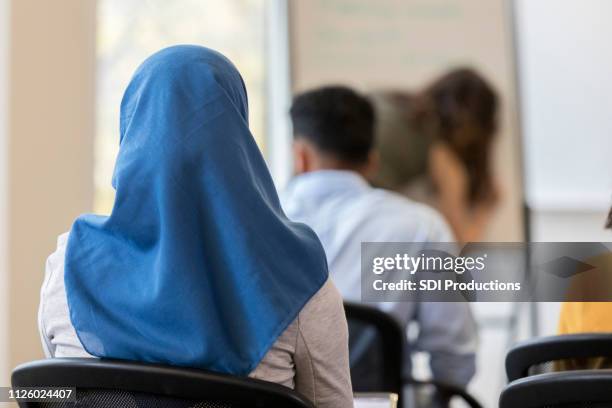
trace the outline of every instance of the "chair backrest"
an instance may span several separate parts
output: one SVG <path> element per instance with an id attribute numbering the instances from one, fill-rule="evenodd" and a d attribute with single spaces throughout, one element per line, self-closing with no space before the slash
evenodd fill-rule
<path id="1" fill-rule="evenodd" d="M 388 314 L 376 308 L 355 303 L 345 302 L 344 306 L 349 328 L 349 354 L 352 384 L 354 392 L 389 392 L 401 395 L 402 387 L 402 368 L 405 336 L 401 327 L 397 321 Z"/>
<path id="2" fill-rule="evenodd" d="M 424 381 L 414 379 L 403 373 L 404 354 L 408 353 L 405 332 L 395 318 L 375 307 L 345 301 L 344 305 L 349 329 L 349 354 L 351 377 L 354 392 L 388 392 L 398 394 L 399 398 L 398 406 L 402 406 L 404 401 L 409 401 L 416 406 L 431 406 L 435 399 L 437 406 L 446 406 L 454 399 L 459 399 L 472 408 L 481 408 L 480 403 L 463 389 L 432 380 Z M 428 395 L 422 405 L 416 401 L 415 394 Z"/>
<path id="3" fill-rule="evenodd" d="M 608 369 L 600 370 L 582 370 L 548 373 L 535 375 L 514 381 L 505 388 L 500 397 L 499 408 L 607 408 L 612 407 L 612 370 Z"/>
<path id="4" fill-rule="evenodd" d="M 552 336 L 532 339 L 515 345 L 506 355 L 506 370 L 509 381 L 513 381 L 534 374 L 538 374 L 555 371 L 560 371 L 564 362 L 591 359 L 612 359 L 612 334 L 588 333 L 583 334 Z"/>
<path id="5" fill-rule="evenodd" d="M 35 407 L 66 408 L 70 407 L 115 408 L 216 408 L 271 407 L 314 408 L 310 402 L 292 390 L 274 383 L 192 369 L 133 362 L 93 359 L 48 359 L 28 363 L 18 366 L 12 373 L 12 387 L 76 387 L 77 402 L 48 403 L 48 404 L 20 402 L 20 407 Z"/>

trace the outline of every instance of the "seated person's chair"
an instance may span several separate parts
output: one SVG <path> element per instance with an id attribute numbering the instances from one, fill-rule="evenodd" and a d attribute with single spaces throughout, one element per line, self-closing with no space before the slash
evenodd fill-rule
<path id="1" fill-rule="evenodd" d="M 74 407 L 111 408 L 244 408 L 261 407 L 314 408 L 310 402 L 292 390 L 277 384 L 246 378 L 242 378 L 199 370 L 132 362 L 94 359 L 49 359 L 27 363 L 19 366 L 12 372 L 12 387 L 76 387 L 77 402 L 47 403 L 29 402 L 19 402 L 20 407 L 70 408 Z"/>
<path id="2" fill-rule="evenodd" d="M 612 368 L 612 334 L 592 333 L 593 334 L 577 334 L 545 337 L 532 339 L 518 344 L 509 351 L 506 357 L 506 372 L 510 382 L 530 375 L 558 371 L 587 368 Z"/>
<path id="3" fill-rule="evenodd" d="M 384 392 L 395 393 L 399 395 L 399 408 L 407 397 L 403 391 L 406 385 L 416 390 L 421 389 L 435 389 L 436 399 L 448 402 L 455 397 L 462 399 L 472 408 L 481 408 L 480 404 L 470 395 L 460 388 L 435 381 L 420 381 L 403 375 L 402 365 L 406 351 L 406 335 L 398 322 L 390 315 L 374 307 L 348 302 L 344 304 L 349 330 L 349 356 L 352 386 L 355 393 L 368 392 Z"/>
<path id="4" fill-rule="evenodd" d="M 608 369 L 600 370 L 579 370 L 539 374 L 519 379 L 509 384 L 501 394 L 499 408 L 607 408 L 612 407 L 612 370 Z"/>

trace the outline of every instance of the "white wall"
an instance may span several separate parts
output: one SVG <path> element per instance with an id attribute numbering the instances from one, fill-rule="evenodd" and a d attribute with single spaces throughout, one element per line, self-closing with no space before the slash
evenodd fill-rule
<path id="1" fill-rule="evenodd" d="M 532 240 L 541 242 L 572 241 L 612 241 L 612 232 L 603 229 L 607 211 L 612 201 L 612 92 L 612 49 L 609 44 L 612 33 L 609 17 L 612 13 L 612 3 L 608 0 L 515 0 L 518 66 L 525 153 L 527 201 L 532 210 L 531 219 Z M 559 310 L 559 303 L 539 303 L 539 335 L 550 335 L 556 332 Z"/>
<path id="2" fill-rule="evenodd" d="M 8 231 L 6 223 L 7 201 L 7 167 L 6 156 L 8 137 L 8 114 L 7 110 L 8 88 L 8 51 L 10 30 L 9 25 L 9 0 L 0 0 L 0 386 L 8 386 L 8 334 L 9 330 L 8 313 L 8 289 L 7 238 Z"/>
<path id="3" fill-rule="evenodd" d="M 601 210 L 607 208 L 612 200 L 612 119 L 612 49 L 610 45 L 612 29 L 608 19 L 612 14 L 612 2 L 608 0 L 517 0 L 515 4 L 520 85 L 525 153 L 527 198 L 531 207 L 537 210 Z"/>

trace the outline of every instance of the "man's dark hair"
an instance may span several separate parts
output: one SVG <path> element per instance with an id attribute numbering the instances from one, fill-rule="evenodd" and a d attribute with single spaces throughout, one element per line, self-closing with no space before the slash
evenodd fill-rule
<path id="1" fill-rule="evenodd" d="M 310 142 L 320 151 L 347 162 L 354 164 L 361 164 L 367 161 L 370 152 L 374 144 L 374 137 L 375 115 L 373 106 L 367 98 L 346 87 L 340 86 L 328 86 L 302 93 L 295 97 L 290 112 L 293 125 L 294 137 L 304 139 Z"/>

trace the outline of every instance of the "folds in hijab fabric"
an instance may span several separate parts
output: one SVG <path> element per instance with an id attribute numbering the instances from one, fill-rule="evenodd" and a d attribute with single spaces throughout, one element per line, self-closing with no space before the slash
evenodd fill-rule
<path id="1" fill-rule="evenodd" d="M 149 57 L 134 74 L 121 102 L 120 147 L 113 178 L 117 198 L 110 216 L 83 215 L 76 220 L 70 232 L 65 265 L 65 282 L 71 320 L 85 349 L 94 356 L 195 367 L 244 376 L 253 370 L 271 346 L 327 278 L 327 267 L 323 250 L 315 234 L 306 225 L 290 222 L 282 212 L 272 180 L 248 127 L 247 95 L 240 74 L 228 60 L 217 52 L 198 46 L 173 46 Z"/>

